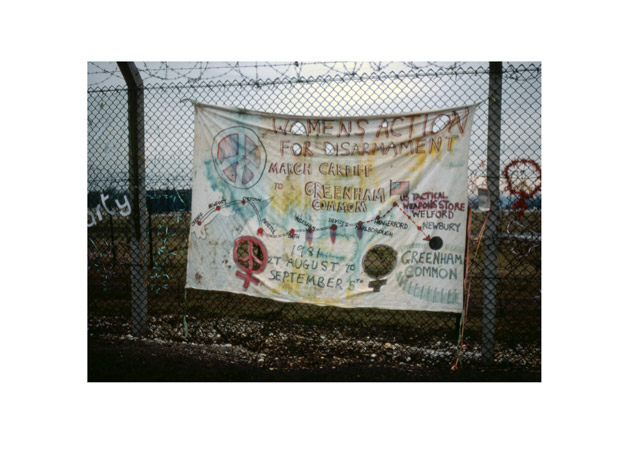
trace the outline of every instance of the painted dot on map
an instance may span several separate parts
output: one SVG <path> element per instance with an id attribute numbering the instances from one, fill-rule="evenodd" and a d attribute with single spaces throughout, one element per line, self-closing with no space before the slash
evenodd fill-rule
<path id="1" fill-rule="evenodd" d="M 246 200 L 244 198 L 242 201 L 242 204 L 246 205 L 244 204 L 246 204 Z"/>
<path id="2" fill-rule="evenodd" d="M 201 221 L 197 221 L 197 225 L 201 225 L 202 222 Z"/>
<path id="3" fill-rule="evenodd" d="M 216 209 L 217 210 L 219 211 L 221 208 L 220 206 L 217 206 Z"/>
<path id="4" fill-rule="evenodd" d="M 436 237 L 432 237 L 429 242 L 429 245 L 432 250 L 439 250 L 443 245 L 443 241 L 440 237 L 434 236 Z"/>
<path id="5" fill-rule="evenodd" d="M 398 206 L 397 202 L 394 201 L 393 204 L 394 207 L 397 207 Z"/>
<path id="6" fill-rule="evenodd" d="M 337 225 L 336 224 L 332 224 L 330 228 L 332 229 L 330 230 L 335 230 L 337 229 Z"/>
<path id="7" fill-rule="evenodd" d="M 264 229 L 260 228 L 257 230 L 257 234 L 262 236 L 263 234 L 263 230 Z"/>

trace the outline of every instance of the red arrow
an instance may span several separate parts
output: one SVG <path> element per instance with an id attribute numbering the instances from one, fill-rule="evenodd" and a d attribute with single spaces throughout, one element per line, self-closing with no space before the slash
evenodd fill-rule
<path id="1" fill-rule="evenodd" d="M 422 239 L 424 240 L 427 241 L 431 241 L 429 240 L 431 239 L 429 235 L 427 235 L 426 238 Z"/>

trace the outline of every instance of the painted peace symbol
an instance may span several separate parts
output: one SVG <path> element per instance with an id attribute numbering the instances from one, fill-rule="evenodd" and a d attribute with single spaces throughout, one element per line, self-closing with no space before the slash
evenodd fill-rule
<path id="1" fill-rule="evenodd" d="M 248 189 L 254 186 L 260 179 L 263 174 L 266 165 L 267 155 L 263 145 L 253 129 L 241 126 L 237 126 L 222 130 L 216 135 L 211 150 L 214 164 L 218 175 L 231 186 L 243 189 Z"/>
<path id="2" fill-rule="evenodd" d="M 245 271 L 245 274 L 241 272 L 237 271 L 236 276 L 244 280 L 243 286 L 246 290 L 251 282 L 257 285 L 260 281 L 254 277 L 253 274 L 262 272 L 266 268 L 268 257 L 266 247 L 258 238 L 250 236 L 243 236 L 238 238 L 235 242 L 233 250 L 233 258 L 236 264 L 241 270 Z"/>

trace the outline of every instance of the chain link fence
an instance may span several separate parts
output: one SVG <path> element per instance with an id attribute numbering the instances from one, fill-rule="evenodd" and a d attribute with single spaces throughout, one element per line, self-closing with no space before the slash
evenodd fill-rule
<path id="1" fill-rule="evenodd" d="M 354 338 L 369 338 L 373 335 L 417 345 L 453 359 L 462 331 L 464 358 L 484 358 L 484 337 L 496 338 L 490 359 L 523 367 L 541 367 L 541 66 L 537 63 L 503 63 L 500 99 L 489 92 L 490 65 L 474 63 L 448 66 L 407 66 L 396 72 L 382 65 L 374 71 L 353 70 L 314 76 L 280 73 L 277 78 L 242 78 L 238 80 L 189 79 L 172 83 L 150 83 L 143 90 L 145 157 L 140 163 L 145 169 L 145 220 L 140 217 L 141 202 L 132 196 L 133 169 L 129 165 L 128 86 L 90 87 L 88 93 L 88 304 L 90 334 L 128 334 L 133 300 L 132 271 L 146 284 L 149 336 L 163 335 L 166 329 L 172 337 L 200 342 L 226 338 L 232 344 L 259 347 L 259 340 L 249 333 L 251 323 L 258 322 L 257 334 L 264 337 L 275 329 L 306 326 L 333 329 L 349 329 Z M 469 181 L 471 227 L 466 298 L 466 317 L 445 313 L 323 307 L 307 304 L 289 304 L 223 292 L 185 291 L 186 253 L 190 219 L 193 140 L 193 106 L 190 101 L 284 114 L 341 116 L 391 114 L 441 108 L 481 102 L 475 117 L 470 148 Z M 501 104 L 499 160 L 495 177 L 488 174 L 488 117 L 490 101 Z M 145 225 L 146 254 L 133 253 L 133 234 L 143 221 Z M 368 258 L 376 275 L 376 262 L 384 267 L 385 249 Z M 281 346 L 290 349 L 286 339 Z"/>

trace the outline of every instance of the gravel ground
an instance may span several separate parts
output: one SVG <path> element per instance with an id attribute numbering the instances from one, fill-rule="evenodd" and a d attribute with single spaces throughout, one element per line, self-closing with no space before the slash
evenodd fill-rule
<path id="1" fill-rule="evenodd" d="M 262 321 L 223 318 L 215 319 L 186 318 L 186 327 L 179 316 L 151 317 L 148 334 L 141 338 L 131 336 L 129 323 L 114 317 L 89 317 L 88 381 L 397 381 L 541 381 L 540 346 L 518 345 L 512 348 L 497 347 L 494 364 L 487 367 L 481 364 L 480 345 L 469 345 L 458 355 L 456 341 L 448 337 L 420 338 L 419 333 L 369 327 L 304 325 L 280 321 Z M 451 370 L 458 357 L 458 368 Z"/>

